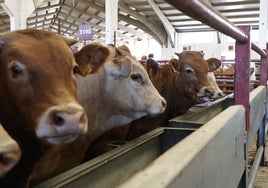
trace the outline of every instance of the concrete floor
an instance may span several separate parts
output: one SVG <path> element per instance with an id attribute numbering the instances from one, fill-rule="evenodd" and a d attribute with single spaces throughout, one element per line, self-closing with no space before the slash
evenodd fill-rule
<path id="1" fill-rule="evenodd" d="M 266 162 L 265 166 L 260 166 L 257 173 L 254 183 L 254 188 L 268 188 L 268 146 L 267 148 L 268 144 L 268 139 L 266 136 L 266 140 L 265 157 L 265 164 Z"/>

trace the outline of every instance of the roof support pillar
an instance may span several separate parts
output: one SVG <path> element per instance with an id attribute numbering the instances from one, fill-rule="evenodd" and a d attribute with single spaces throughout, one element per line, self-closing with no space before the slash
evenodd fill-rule
<path id="1" fill-rule="evenodd" d="M 30 16 L 35 9 L 35 5 L 33 0 L 22 0 L 24 1 L 18 0 L 6 0 L 2 2 L 4 3 L 0 3 L 3 8 L 9 16 L 10 18 L 10 29 L 13 30 L 21 29 L 25 29 L 27 25 L 27 17 Z"/>
<path id="2" fill-rule="evenodd" d="M 268 26 L 267 28 L 268 14 L 268 4 L 267 0 L 260 0 L 260 11 L 259 28 L 259 45 L 261 48 L 262 49 L 266 49 L 267 34 L 267 30 Z"/>
<path id="3" fill-rule="evenodd" d="M 113 44 L 116 46 L 117 33 L 118 23 L 118 0 L 105 0 L 105 22 L 106 26 L 105 31 L 106 35 L 105 36 L 106 40 L 106 44 Z"/>

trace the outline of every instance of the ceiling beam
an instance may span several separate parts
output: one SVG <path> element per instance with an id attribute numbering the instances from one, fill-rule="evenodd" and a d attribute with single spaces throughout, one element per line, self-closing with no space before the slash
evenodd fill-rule
<path id="1" fill-rule="evenodd" d="M 127 13 L 131 16 L 135 18 L 136 19 L 133 19 L 120 13 L 120 11 L 119 12 L 118 19 L 126 22 L 135 26 L 139 28 L 153 37 L 158 42 L 162 45 L 166 44 L 167 40 L 166 39 L 167 34 L 162 26 L 156 25 L 150 20 L 129 8 L 125 5 L 119 2 L 118 7 L 120 8 L 118 9 L 122 10 Z M 79 2 L 87 5 L 90 7 L 98 10 L 105 13 L 105 11 L 104 7 L 101 6 L 94 3 L 90 2 L 86 0 L 79 0 Z"/>
<path id="2" fill-rule="evenodd" d="M 138 39 L 143 38 L 143 37 L 145 33 L 137 31 L 137 30 L 127 27 L 119 23 L 118 24 L 118 28 L 124 30 L 128 31 L 128 32 L 133 34 L 137 36 Z M 92 14 L 91 14 L 87 12 L 83 13 L 91 18 L 94 18 L 101 21 L 101 22 L 105 23 L 105 18 Z M 82 11 L 76 8 L 72 7 L 72 9 L 76 10 L 80 12 Z M 70 5 L 65 4 L 64 6 L 70 8 L 71 8 Z M 65 16 L 67 17 L 66 18 L 69 16 L 71 16 L 70 14 Z M 72 18 L 76 19 L 78 18 L 74 17 Z M 105 28 L 104 29 L 105 31 Z"/>
<path id="3" fill-rule="evenodd" d="M 162 46 L 166 44 L 167 44 L 167 34 L 165 30 L 161 24 L 156 24 L 155 22 L 148 18 L 140 14 L 134 10 L 130 8 L 126 5 L 122 3 L 119 1 L 118 5 L 119 9 L 125 12 L 131 16 L 133 17 L 140 22 L 142 22 L 145 26 L 151 30 L 151 32 L 146 32 L 149 33 L 154 33 L 153 37 L 158 41 L 160 40 L 161 41 L 160 44 Z M 134 25 L 134 22 L 127 22 L 129 23 Z M 142 29 L 144 30 L 143 27 Z M 155 37 L 156 36 L 158 37 Z"/>
<path id="4" fill-rule="evenodd" d="M 169 21 L 160 9 L 156 3 L 152 0 L 147 0 L 150 5 L 155 12 L 156 14 L 159 18 L 163 25 L 163 26 L 165 29 L 167 33 L 168 37 L 169 40 L 172 48 L 176 47 L 175 46 L 175 30 L 171 23 Z"/>

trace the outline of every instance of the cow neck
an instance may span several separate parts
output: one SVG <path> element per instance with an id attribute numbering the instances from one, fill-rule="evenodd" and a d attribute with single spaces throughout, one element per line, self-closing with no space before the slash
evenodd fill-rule
<path id="1" fill-rule="evenodd" d="M 107 127 L 113 127 L 117 125 L 120 118 L 125 121 L 129 121 L 129 119 L 126 120 L 126 116 L 117 113 L 115 109 L 116 109 L 116 104 L 112 104 L 110 98 L 110 94 L 106 92 L 107 77 L 106 72 L 104 66 L 95 74 L 89 75 L 85 77 L 77 76 L 78 86 L 78 97 L 81 104 L 84 108 L 88 116 L 89 120 L 89 126 L 88 137 L 91 141 L 104 132 L 107 131 Z M 111 125 L 111 122 L 115 125 Z"/>
<path id="2" fill-rule="evenodd" d="M 193 98 L 193 96 L 190 96 L 187 92 L 187 84 L 182 80 L 186 79 L 181 77 L 183 76 L 175 76 L 174 79 L 174 84 L 173 84 L 175 87 L 173 91 L 173 95 L 174 97 L 178 96 L 180 97 L 176 99 L 178 100 L 170 99 L 172 100 L 174 104 L 170 107 L 174 109 L 171 109 L 169 115 L 174 117 L 180 115 L 186 113 L 189 108 L 196 104 L 196 103 Z"/>
<path id="3" fill-rule="evenodd" d="M 168 86 L 167 77 L 168 76 L 165 72 L 165 67 L 161 68 L 158 68 L 158 76 L 152 77 L 150 77 L 151 80 L 153 84 L 163 98 L 167 99 L 168 97 L 168 93 L 167 84 Z M 148 72 L 147 68 L 146 71 Z"/>
<path id="4" fill-rule="evenodd" d="M 99 120 L 100 122 L 99 117 L 104 115 L 103 111 L 107 110 L 103 108 L 104 104 L 104 100 L 102 99 L 106 96 L 104 96 L 105 86 L 105 76 L 103 68 L 102 68 L 95 74 L 86 76 L 86 77 L 77 76 L 78 88 L 78 98 L 81 104 L 85 110 L 89 119 L 90 126 L 94 129 L 96 129 L 96 125 Z"/>

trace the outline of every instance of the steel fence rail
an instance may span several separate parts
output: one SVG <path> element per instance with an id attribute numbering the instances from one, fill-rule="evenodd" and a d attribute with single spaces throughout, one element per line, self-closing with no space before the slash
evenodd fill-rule
<path id="1" fill-rule="evenodd" d="M 226 35 L 231 37 L 237 41 L 243 43 L 247 41 L 248 40 L 248 36 L 240 29 L 232 23 L 225 17 L 221 15 L 221 13 L 212 7 L 207 1 L 203 0 L 166 0 L 167 2 L 185 14 L 219 31 L 225 34 Z M 252 43 L 252 49 L 257 52 L 257 53 L 263 57 L 266 57 L 266 52 L 261 49 L 254 43 Z"/>

